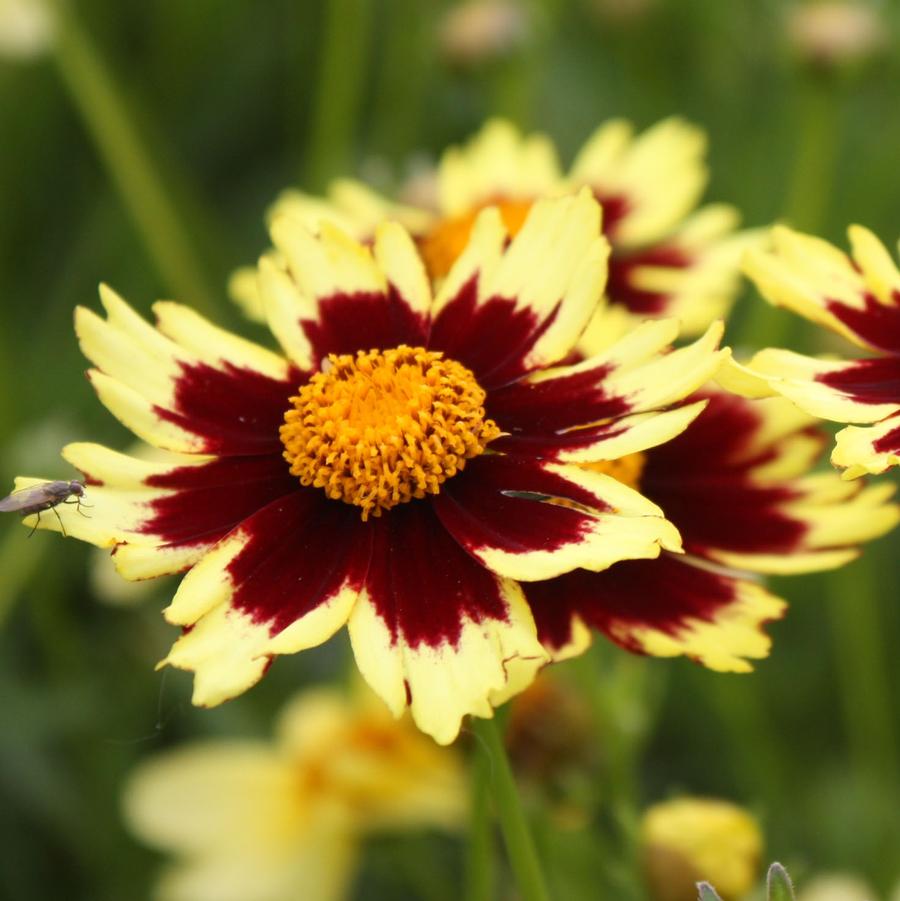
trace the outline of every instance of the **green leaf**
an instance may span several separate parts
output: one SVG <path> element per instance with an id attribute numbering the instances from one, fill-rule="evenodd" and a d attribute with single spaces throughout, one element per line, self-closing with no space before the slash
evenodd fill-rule
<path id="1" fill-rule="evenodd" d="M 785 868 L 780 863 L 776 862 L 769 867 L 767 878 L 767 895 L 768 901 L 795 901 L 795 896 L 792 882 Z"/>
<path id="2" fill-rule="evenodd" d="M 698 901 L 722 901 L 722 900 L 711 884 L 707 882 L 697 882 L 698 896 Z"/>

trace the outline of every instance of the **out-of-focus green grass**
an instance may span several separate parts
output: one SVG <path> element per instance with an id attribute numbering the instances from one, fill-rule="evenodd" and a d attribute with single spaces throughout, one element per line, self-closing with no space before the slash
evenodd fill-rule
<path id="1" fill-rule="evenodd" d="M 435 48 L 435 24 L 446 3 L 425 2 L 338 3 L 349 37 L 326 41 L 327 3 L 225 4 L 208 0 L 131 5 L 93 0 L 79 4 L 82 18 L 108 60 L 190 225 L 199 265 L 218 289 L 222 320 L 238 322 L 223 293 L 227 274 L 265 247 L 262 211 L 281 188 L 383 163 L 399 180 L 412 153 L 436 153 L 498 111 L 553 134 L 567 159 L 601 119 L 623 115 L 643 126 L 676 112 L 709 129 L 712 198 L 736 203 L 752 226 L 771 222 L 787 209 L 812 92 L 827 91 L 819 134 L 833 134 L 834 178 L 819 188 L 820 234 L 842 242 L 845 224 L 860 220 L 892 243 L 899 234 L 900 53 L 885 53 L 865 68 L 824 87 L 798 64 L 783 35 L 784 4 L 774 2 L 661 1 L 632 23 L 603 23 L 590 13 L 590 3 L 530 3 L 537 24 L 530 43 L 511 58 L 465 72 L 448 65 Z M 0 845 L 0 896 L 15 899 L 130 899 L 143 897 L 157 861 L 127 838 L 119 820 L 117 791 L 124 773 L 140 758 L 188 736 L 240 732 L 267 734 L 273 712 L 293 686 L 337 674 L 347 651 L 343 642 L 279 662 L 251 694 L 211 712 L 191 708 L 186 674 L 152 672 L 174 635 L 158 616 L 165 597 L 159 591 L 135 609 L 109 609 L 90 595 L 87 547 L 5 521 L 0 532 Z M 746 803 L 764 818 L 770 856 L 794 865 L 794 875 L 823 868 L 856 868 L 884 890 L 900 876 L 897 734 L 898 700 L 892 691 L 878 708 L 884 687 L 900 685 L 897 537 L 872 548 L 870 562 L 847 570 L 836 584 L 828 575 L 779 580 L 776 587 L 793 602 L 787 621 L 773 625 L 774 651 L 753 677 L 719 676 L 680 661 L 650 661 L 668 681 L 661 716 L 639 773 L 642 801 L 679 789 L 722 795 Z M 91 439 L 126 447 L 130 438 L 95 401 L 70 327 L 75 304 L 95 305 L 97 282 L 108 281 L 142 310 L 171 292 L 144 249 L 49 59 L 26 64 L 0 63 L 0 476 L 8 487 L 14 475 L 71 476 L 56 451 L 66 440 Z M 366 865 L 367 898 L 447 897 L 457 856 L 444 843 L 414 837 L 375 845 Z M 544 839 L 552 881 L 570 897 L 590 897 L 591 861 L 575 866 L 571 842 Z M 817 348 L 816 336 L 804 327 L 782 327 L 775 313 L 755 326 L 794 336 L 802 349 Z M 733 321 L 736 340 L 755 300 L 744 298 Z M 321 56 L 329 46 L 337 61 L 323 83 Z M 882 11 L 897 35 L 897 4 L 884 4 Z"/>

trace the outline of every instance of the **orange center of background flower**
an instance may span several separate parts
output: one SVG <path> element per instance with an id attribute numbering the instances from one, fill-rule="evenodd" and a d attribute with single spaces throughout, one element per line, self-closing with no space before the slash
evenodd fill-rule
<path id="1" fill-rule="evenodd" d="M 638 452 L 613 460 L 581 464 L 582 468 L 607 475 L 638 491 L 642 474 L 646 464 L 646 455 L 639 452 Z"/>
<path id="2" fill-rule="evenodd" d="M 301 387 L 280 431 L 291 473 L 299 477 L 302 485 L 323 488 L 330 498 L 360 506 L 363 521 L 403 502 L 439 492 L 441 484 L 463 468 L 467 460 L 477 456 L 501 433 L 494 421 L 485 419 L 485 393 L 470 370 L 440 353 L 403 345 L 386 351 L 361 351 L 354 355 L 330 355 L 320 371 Z"/>
<path id="3" fill-rule="evenodd" d="M 479 213 L 487 206 L 495 205 L 499 210 L 508 232 L 512 238 L 518 233 L 525 221 L 533 203 L 531 200 L 507 200 L 505 201 L 489 201 L 460 216 L 440 221 L 430 232 L 420 239 L 419 248 L 431 278 L 437 279 L 446 276 L 453 264 L 466 247 L 473 227 Z"/>

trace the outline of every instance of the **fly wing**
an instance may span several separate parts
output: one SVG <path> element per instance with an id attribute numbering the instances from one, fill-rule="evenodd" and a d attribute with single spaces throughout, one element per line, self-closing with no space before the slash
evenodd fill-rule
<path id="1" fill-rule="evenodd" d="M 38 504 L 44 503 L 48 500 L 45 484 L 33 486 L 16 491 L 1 500 L 0 501 L 0 512 L 15 512 L 23 510 Z"/>

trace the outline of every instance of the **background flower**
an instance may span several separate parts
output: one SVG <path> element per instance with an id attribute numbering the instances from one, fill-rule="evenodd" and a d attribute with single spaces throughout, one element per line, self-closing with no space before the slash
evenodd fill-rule
<path id="1" fill-rule="evenodd" d="M 407 721 L 396 722 L 379 702 L 360 687 L 351 701 L 336 690 L 322 688 L 301 693 L 280 713 L 274 742 L 221 739 L 164 752 L 139 765 L 125 786 L 123 801 L 126 822 L 138 838 L 176 858 L 159 879 L 154 896 L 164 901 L 286 901 L 301 897 L 315 901 L 338 901 L 349 894 L 361 842 L 374 831 L 428 828 L 459 830 L 465 816 L 466 793 L 462 762 L 453 751 L 439 750 Z"/>
<path id="2" fill-rule="evenodd" d="M 867 427 L 850 427 L 839 432 L 831 462 L 844 469 L 845 478 L 855 478 L 865 473 L 880 473 L 900 462 L 900 273 L 885 248 L 870 231 L 857 226 L 851 227 L 852 259 L 825 241 L 780 228 L 774 230 L 774 250 L 749 255 L 745 268 L 769 302 L 782 305 L 835 332 L 879 357 L 845 362 L 807 357 L 788 350 L 767 349 L 755 355 L 750 367 L 763 374 L 771 386 L 814 415 L 840 422 L 876 423 Z"/>

